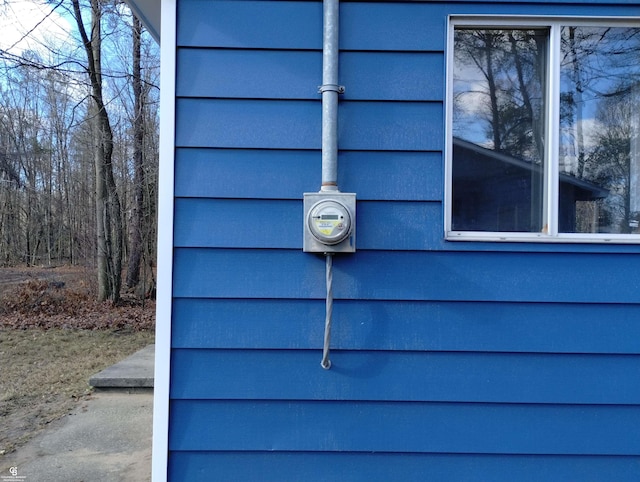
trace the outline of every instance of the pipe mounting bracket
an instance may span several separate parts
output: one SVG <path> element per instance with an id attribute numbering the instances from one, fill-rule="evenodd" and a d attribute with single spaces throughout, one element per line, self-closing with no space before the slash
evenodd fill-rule
<path id="1" fill-rule="evenodd" d="M 318 87 L 318 92 L 322 94 L 322 93 L 327 92 L 336 92 L 339 94 L 344 94 L 345 92 L 345 87 L 343 86 L 338 85 L 334 84 L 325 84 Z"/>

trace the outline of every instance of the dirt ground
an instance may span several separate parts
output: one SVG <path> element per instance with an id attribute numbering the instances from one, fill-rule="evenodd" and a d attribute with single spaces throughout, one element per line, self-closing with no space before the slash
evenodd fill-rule
<path id="1" fill-rule="evenodd" d="M 125 298 L 120 306 L 95 302 L 92 270 L 76 267 L 45 268 L 0 268 L 0 457 L 10 453 L 52 422 L 66 415 L 92 391 L 87 382 L 90 376 L 133 353 L 154 341 L 154 325 L 155 305 L 153 301 Z"/>

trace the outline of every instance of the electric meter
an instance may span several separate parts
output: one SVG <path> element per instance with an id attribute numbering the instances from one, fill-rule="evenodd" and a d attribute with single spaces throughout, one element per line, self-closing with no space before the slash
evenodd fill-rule
<path id="1" fill-rule="evenodd" d="M 307 221 L 312 235 L 321 243 L 327 245 L 334 245 L 339 243 L 345 239 L 350 233 L 351 219 L 348 209 L 340 203 L 330 199 L 317 202 L 308 213 Z"/>
<path id="2" fill-rule="evenodd" d="M 355 194 L 335 192 L 327 193 L 304 193 L 304 217 L 305 221 L 303 250 L 307 252 L 355 252 Z"/>

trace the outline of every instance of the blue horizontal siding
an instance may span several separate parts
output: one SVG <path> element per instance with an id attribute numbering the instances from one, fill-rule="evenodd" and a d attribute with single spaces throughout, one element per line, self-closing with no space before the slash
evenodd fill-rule
<path id="1" fill-rule="evenodd" d="M 177 68 L 176 95 L 182 97 L 243 98 L 302 99 L 318 99 L 318 85 L 322 83 L 322 53 L 311 51 L 291 51 L 192 49 L 178 49 Z"/>
<path id="2" fill-rule="evenodd" d="M 175 195 L 179 197 L 202 197 L 264 199 L 302 199 L 302 193 L 319 190 L 320 183 L 321 151 L 289 150 L 206 149 L 190 149 L 180 148 L 176 150 L 175 167 Z M 340 168 L 344 170 L 344 163 L 340 163 Z"/>
<path id="3" fill-rule="evenodd" d="M 178 49 L 177 66 L 177 96 L 184 97 L 295 99 L 319 99 L 318 85 L 322 83 L 322 53 L 318 51 L 290 51 L 201 49 Z M 385 100 L 442 101 L 444 94 L 444 67 L 443 56 L 439 53 L 427 53 L 343 52 L 340 56 L 340 83 L 346 87 L 346 91 L 340 98 L 346 100 Z"/>
<path id="4" fill-rule="evenodd" d="M 359 200 L 432 201 L 441 201 L 443 197 L 443 161 L 440 153 L 426 152 L 368 152 L 346 151 L 338 154 L 338 181 L 343 191 L 356 192 Z"/>
<path id="5" fill-rule="evenodd" d="M 262 451 L 320 451 L 474 453 L 501 454 L 629 455 L 640 456 L 640 406 L 544 405 L 514 404 L 386 402 L 272 401 L 210 401 L 172 400 L 171 408 L 173 422 L 169 440 L 169 450 L 192 451 L 233 450 Z M 318 376 L 325 376 L 320 368 Z"/>
<path id="6" fill-rule="evenodd" d="M 179 98 L 176 105 L 176 143 L 178 147 L 266 148 L 271 149 L 319 149 L 321 141 L 321 101 L 243 100 L 223 100 Z M 443 147 L 442 103 L 343 102 L 339 112 L 339 143 L 342 150 L 429 150 L 440 151 Z"/>
<path id="7" fill-rule="evenodd" d="M 640 297 L 640 258 L 635 254 L 530 253 L 526 256 L 517 253 L 433 252 L 378 252 L 360 251 L 354 255 L 339 257 L 334 263 L 333 291 L 336 299 L 499 301 L 542 302 L 637 303 Z M 175 297 L 250 298 L 325 298 L 325 264 L 323 258 L 298 251 L 221 249 L 217 250 L 177 248 L 175 252 L 174 293 Z"/>
<path id="8" fill-rule="evenodd" d="M 391 203 L 375 202 L 362 202 L 358 204 L 356 225 L 357 229 L 358 249 L 393 250 L 428 250 L 441 244 L 442 236 L 439 228 L 442 224 L 442 204 L 438 203 L 395 202 Z"/>
<path id="9" fill-rule="evenodd" d="M 261 1 L 234 1 L 181 0 L 177 4 L 177 45 L 182 46 L 211 46 L 241 48 L 248 47 L 275 49 L 297 48 L 302 49 L 320 49 L 322 45 L 322 6 L 321 2 Z"/>
<path id="10" fill-rule="evenodd" d="M 201 0 L 179 1 L 177 45 L 198 47 L 213 46 L 232 48 L 302 49 L 317 50 L 322 48 L 322 6 L 321 2 L 235 1 L 205 2 Z M 353 50 L 441 50 L 444 45 L 442 37 L 446 24 L 430 10 L 400 3 L 391 9 L 372 3 L 363 2 L 361 6 L 343 2 L 341 6 L 341 16 L 340 35 L 342 48 Z M 398 20 L 389 22 L 390 17 Z"/>
<path id="11" fill-rule="evenodd" d="M 179 197 L 205 197 L 259 199 L 302 199 L 302 193 L 318 191 L 321 183 L 321 151 L 288 150 L 202 149 L 177 149 L 175 165 L 175 195 Z M 358 200 L 441 201 L 443 193 L 442 157 L 440 153 L 343 151 L 338 155 L 338 179 L 342 192 L 357 192 Z"/>
<path id="12" fill-rule="evenodd" d="M 323 482 L 329 480 L 359 482 L 385 481 L 420 482 L 428 481 L 449 482 L 541 482 L 565 482 L 569 481 L 592 482 L 614 481 L 619 482 L 636 482 L 640 471 L 640 458 L 631 456 L 622 457 L 610 456 L 587 457 L 575 456 L 537 456 L 460 454 L 335 453 L 221 452 L 185 452 L 173 454 L 170 461 L 169 472 L 171 480 L 187 480 L 191 482 L 209 482 L 213 480 L 232 480 L 276 482 L 288 481 Z"/>
<path id="13" fill-rule="evenodd" d="M 340 57 L 340 83 L 345 86 L 344 100 L 390 100 L 413 101 L 442 101 L 444 97 L 444 61 L 441 53 L 373 52 L 341 52 Z"/>
<path id="14" fill-rule="evenodd" d="M 612 1 L 602 0 L 567 0 L 552 3 L 545 0 L 529 0 L 522 2 L 511 0 L 486 1 L 456 0 L 452 2 L 341 2 L 340 21 L 340 41 L 342 49 L 353 50 L 431 51 L 444 51 L 446 43 L 447 15 L 548 15 L 561 16 L 565 15 L 602 16 L 629 15 L 629 5 L 634 5 L 633 0 Z"/>
<path id="15" fill-rule="evenodd" d="M 338 141 L 341 149 L 352 150 L 396 150 L 441 151 L 444 146 L 443 104 L 439 102 L 406 102 L 402 103 L 392 102 L 342 102 L 340 106 L 338 117 Z"/>
<path id="16" fill-rule="evenodd" d="M 265 248 L 279 248 L 302 249 L 303 227 L 303 210 L 302 201 L 190 199 L 176 199 L 175 208 L 175 246 Z M 442 224 L 440 203 L 393 202 L 387 203 L 365 201 L 358 204 L 356 230 L 358 249 L 383 249 L 410 250 L 427 249 L 439 243 L 442 237 L 438 227 Z"/>
<path id="17" fill-rule="evenodd" d="M 357 301 L 337 300 L 334 305 L 331 347 L 341 350 L 389 350 L 548 353 L 640 354 L 640 305 L 468 302 L 427 302 Z M 173 347 L 178 348 L 316 349 L 322 345 L 325 313 L 325 300 L 227 299 L 179 299 L 174 300 Z"/>
<path id="18" fill-rule="evenodd" d="M 321 343 L 318 339 L 318 350 L 173 350 L 172 363 L 192 368 L 173 380 L 170 397 L 180 399 L 319 400 L 477 402 L 567 404 L 640 404 L 640 356 L 620 355 L 462 353 L 331 351 L 332 370 L 325 371 L 319 366 L 322 356 Z"/>
<path id="19" fill-rule="evenodd" d="M 178 99 L 176 105 L 176 146 L 181 147 L 205 147 L 295 149 L 319 149 L 321 132 L 321 103 L 316 101 L 270 101 L 191 99 Z"/>
<path id="20" fill-rule="evenodd" d="M 446 39 L 447 14 L 556 15 L 602 16 L 629 15 L 629 7 L 637 4 L 632 0 L 565 0 L 560 4 L 537 0 L 514 4 L 512 0 L 498 0 L 489 5 L 478 2 L 460 0 L 452 2 L 341 2 L 340 33 L 341 48 L 347 50 L 412 51 L 444 51 Z M 178 4 L 177 40 L 178 46 L 241 48 L 320 50 L 322 45 L 322 6 L 320 2 L 260 1 L 235 1 L 181 0 Z"/>
<path id="21" fill-rule="evenodd" d="M 227 247 L 302 248 L 302 201 L 221 200 L 199 199 L 177 199 L 175 205 L 175 229 L 174 246 Z"/>
<path id="22" fill-rule="evenodd" d="M 317 191 L 320 183 L 320 134 L 321 2 L 179 0 L 178 5 L 178 72 L 174 284 L 172 331 L 170 429 L 170 477 L 176 480 L 623 480 L 635 480 L 640 469 L 640 388 L 638 378 L 640 347 L 640 285 L 637 246 L 443 242 L 444 63 L 448 14 L 635 15 L 635 3 L 576 0 L 550 4 L 543 0 L 525 2 L 341 2 L 340 82 L 348 90 L 340 97 L 339 178 L 341 191 L 358 193 L 357 254 L 335 257 L 331 371 L 320 369 L 324 317 L 325 269 L 323 256 L 302 253 L 302 193 Z"/>

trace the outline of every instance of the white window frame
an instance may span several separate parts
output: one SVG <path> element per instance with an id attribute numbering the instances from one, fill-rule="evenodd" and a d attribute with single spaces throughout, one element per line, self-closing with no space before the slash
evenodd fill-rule
<path id="1" fill-rule="evenodd" d="M 640 17 L 573 17 L 569 16 L 555 17 L 527 16 L 494 16 L 484 15 L 462 16 L 449 16 L 448 25 L 446 67 L 446 104 L 445 175 L 445 211 L 444 215 L 445 239 L 451 241 L 530 242 L 640 244 L 640 234 L 586 233 L 558 233 L 559 188 L 559 165 L 557 161 L 559 149 L 559 125 L 560 121 L 559 102 L 551 100 L 560 98 L 560 35 L 562 26 L 583 26 L 640 27 Z M 545 196 L 544 207 L 547 232 L 506 232 L 456 231 L 452 230 L 452 173 L 453 155 L 452 151 L 453 127 L 453 76 L 454 54 L 453 49 L 455 28 L 460 26 L 483 28 L 544 28 L 549 30 L 549 48 L 547 81 L 547 108 L 545 133 L 546 139 Z"/>

